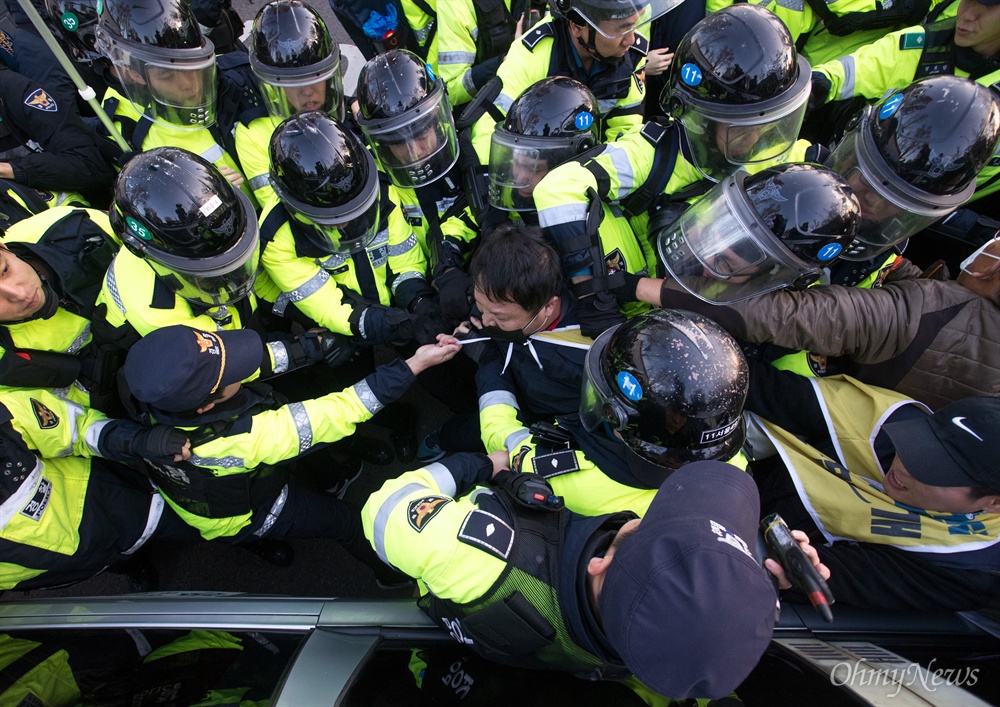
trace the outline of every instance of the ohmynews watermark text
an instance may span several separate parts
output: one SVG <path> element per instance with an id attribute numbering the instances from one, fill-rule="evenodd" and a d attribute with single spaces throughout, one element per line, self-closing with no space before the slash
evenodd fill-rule
<path id="1" fill-rule="evenodd" d="M 926 668 L 915 662 L 899 668 L 880 668 L 871 666 L 861 661 L 837 663 L 830 674 L 831 683 L 835 686 L 864 687 L 887 687 L 886 697 L 896 697 L 904 687 L 908 688 L 918 684 L 926 691 L 935 692 L 939 686 L 950 685 L 959 687 L 974 686 L 978 681 L 980 668 L 933 668 L 937 658 L 930 660 Z"/>

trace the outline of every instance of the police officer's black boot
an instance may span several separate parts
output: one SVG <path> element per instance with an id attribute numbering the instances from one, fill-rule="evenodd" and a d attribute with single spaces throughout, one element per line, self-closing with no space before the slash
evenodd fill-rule
<path id="1" fill-rule="evenodd" d="M 240 543 L 240 546 L 249 550 L 260 557 L 267 562 L 279 567 L 286 567 L 290 565 L 294 559 L 294 552 L 290 544 L 282 540 L 261 539 Z"/>

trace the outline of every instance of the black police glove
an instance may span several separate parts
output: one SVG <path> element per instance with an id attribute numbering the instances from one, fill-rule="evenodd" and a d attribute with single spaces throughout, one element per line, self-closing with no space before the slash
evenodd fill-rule
<path id="1" fill-rule="evenodd" d="M 438 289 L 441 314 L 447 323 L 456 325 L 467 318 L 471 310 L 473 285 L 471 277 L 459 268 L 450 268 L 435 278 L 433 284 Z"/>
<path id="2" fill-rule="evenodd" d="M 832 85 L 830 80 L 823 72 L 817 71 L 813 71 L 811 75 L 811 92 L 808 101 L 806 115 L 811 115 L 818 109 L 828 101 L 830 92 Z"/>
<path id="3" fill-rule="evenodd" d="M 555 495 L 549 483 L 542 477 L 529 473 L 525 474 L 515 473 L 509 470 L 501 470 L 494 475 L 491 483 L 495 486 L 505 489 L 519 505 L 533 510 L 552 511 L 560 511 L 564 506 L 564 498 Z"/>
<path id="4" fill-rule="evenodd" d="M 366 307 L 355 309 L 350 318 L 350 324 L 352 331 L 359 340 L 361 344 L 370 346 L 380 344 L 396 347 L 404 346 L 413 340 L 413 327 L 409 313 L 399 308 L 386 307 L 381 305 L 370 305 Z"/>
<path id="5" fill-rule="evenodd" d="M 175 455 L 181 454 L 188 439 L 186 434 L 170 426 L 159 426 L 147 428 L 128 420 L 111 420 L 101 431 L 98 441 L 98 449 L 102 456 L 108 459 L 126 462 L 142 458 L 165 463 L 173 463 Z"/>
<path id="6" fill-rule="evenodd" d="M 623 306 L 626 304 L 637 301 L 637 288 L 642 276 L 624 271 L 624 281 L 622 285 L 609 289 L 615 298 L 619 306 Z"/>
<path id="7" fill-rule="evenodd" d="M 330 368 L 335 368 L 352 360 L 358 355 L 359 350 L 348 337 L 326 330 L 320 331 L 307 331 L 296 338 L 297 343 L 301 346 L 303 354 L 306 360 L 312 362 L 325 362 Z"/>
<path id="8" fill-rule="evenodd" d="M 447 329 L 441 313 L 439 303 L 435 296 L 423 296 L 415 300 L 411 305 L 411 313 L 413 337 L 419 345 L 434 343 L 438 334 L 444 333 Z"/>
<path id="9" fill-rule="evenodd" d="M 609 328 L 625 322 L 625 316 L 620 312 L 618 302 L 613 294 L 603 291 L 578 299 L 578 314 L 580 321 L 581 333 L 585 336 L 595 339 L 603 332 Z"/>

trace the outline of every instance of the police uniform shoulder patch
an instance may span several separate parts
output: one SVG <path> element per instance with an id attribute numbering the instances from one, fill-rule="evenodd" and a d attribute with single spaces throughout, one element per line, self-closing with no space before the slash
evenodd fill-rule
<path id="1" fill-rule="evenodd" d="M 647 39 L 637 32 L 634 35 L 634 43 L 629 48 L 644 56 L 647 55 L 649 48 L 649 43 Z"/>
<path id="2" fill-rule="evenodd" d="M 408 521 L 411 527 L 418 532 L 421 532 L 426 526 L 440 511 L 452 499 L 441 496 L 426 496 L 411 502 L 408 507 Z"/>
<path id="3" fill-rule="evenodd" d="M 33 412 L 41 429 L 51 429 L 57 427 L 60 421 L 57 415 L 45 405 L 33 398 L 29 398 Z"/>
<path id="4" fill-rule="evenodd" d="M 925 32 L 921 31 L 919 32 L 913 32 L 905 33 L 900 36 L 899 45 L 900 50 L 923 49 L 925 45 Z"/>
<path id="5" fill-rule="evenodd" d="M 511 526 L 494 514 L 478 509 L 469 513 L 458 532 L 458 539 L 462 542 L 476 547 L 501 560 L 507 561 L 513 545 L 514 532 Z"/>
<path id="6" fill-rule="evenodd" d="M 545 37 L 550 37 L 554 36 L 554 26 L 552 22 L 547 22 L 537 25 L 528 32 L 522 38 L 522 42 L 525 47 L 533 51 L 538 42 Z"/>
<path id="7" fill-rule="evenodd" d="M 531 451 L 531 447 L 524 445 L 526 446 L 521 446 L 516 454 L 511 460 L 510 469 L 516 473 L 520 473 L 524 459 L 528 452 Z"/>
<path id="8" fill-rule="evenodd" d="M 25 99 L 24 104 L 29 107 L 46 112 L 55 112 L 59 109 L 54 98 L 49 95 L 45 90 L 39 88 L 34 91 Z"/>
<path id="9" fill-rule="evenodd" d="M 605 260 L 606 271 L 608 275 L 618 272 L 627 272 L 627 263 L 622 252 L 619 248 L 615 248 L 612 252 L 606 255 Z"/>
<path id="10" fill-rule="evenodd" d="M 531 462 L 535 473 L 546 479 L 577 471 L 580 469 L 575 450 L 566 449 L 534 457 Z"/>

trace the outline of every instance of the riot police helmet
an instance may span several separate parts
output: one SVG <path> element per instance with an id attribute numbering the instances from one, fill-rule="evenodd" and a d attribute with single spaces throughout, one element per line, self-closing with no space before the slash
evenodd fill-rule
<path id="1" fill-rule="evenodd" d="M 53 22 L 58 25 L 62 36 L 73 53 L 80 60 L 91 61 L 101 56 L 97 49 L 95 32 L 98 21 L 98 0 L 45 0 L 45 8 Z"/>
<path id="2" fill-rule="evenodd" d="M 410 51 L 394 49 L 374 57 L 362 67 L 358 80 L 357 95 L 360 111 L 357 122 L 383 169 L 395 185 L 405 188 L 414 188 L 426 185 L 445 175 L 458 161 L 458 146 L 456 130 L 443 80 L 435 75 L 431 67 Z"/>
<path id="3" fill-rule="evenodd" d="M 741 413 L 748 390 L 749 370 L 742 351 L 732 336 L 707 317 L 683 310 L 659 309 L 643 313 L 601 334 L 587 352 L 580 407 L 580 418 L 586 428 L 595 432 L 605 425 L 622 438 L 631 451 L 656 466 L 647 472 L 651 478 L 639 480 L 655 489 L 670 471 L 695 460 L 728 460 L 738 453 L 746 437 Z"/>
<path id="4" fill-rule="evenodd" d="M 153 120 L 175 129 L 199 129 L 212 125 L 216 117 L 216 69 L 214 45 L 203 33 L 186 0 L 101 0 L 102 7 L 96 31 L 97 47 L 112 62 L 127 97 L 137 110 Z"/>
<path id="5" fill-rule="evenodd" d="M 111 226 L 128 251 L 141 258 L 155 271 L 158 278 L 179 296 L 195 305 L 210 307 L 225 305 L 243 299 L 252 289 L 259 265 L 259 236 L 255 211 L 248 198 L 228 181 L 216 167 L 201 157 L 180 148 L 160 147 L 137 154 L 126 163 L 115 181 L 109 214 Z"/>
<path id="6" fill-rule="evenodd" d="M 320 111 L 309 111 L 289 117 L 274 130 L 269 147 L 271 184 L 281 202 L 294 220 L 293 234 L 318 255 L 347 254 L 366 248 L 374 239 L 379 225 L 379 201 L 380 187 L 374 159 L 359 138 L 335 119 Z"/>
<path id="7" fill-rule="evenodd" d="M 537 82 L 524 91 L 511 105 L 503 122 L 496 125 L 491 139 L 488 198 L 492 205 L 503 210 L 531 211 L 535 209 L 532 193 L 539 180 L 550 170 L 600 143 L 601 133 L 599 104 L 591 91 L 577 80 L 565 77 L 549 77 Z"/>
<path id="8" fill-rule="evenodd" d="M 254 19 L 250 40 L 250 64 L 258 79 L 270 115 L 281 120 L 301 111 L 323 110 L 340 119 L 344 117 L 342 77 L 340 70 L 340 48 L 333 39 L 321 15 L 309 5 L 299 0 L 275 0 L 263 6 Z"/>
<path id="9" fill-rule="evenodd" d="M 994 156 L 1000 136 L 1000 97 L 991 89 L 968 79 L 951 75 L 939 75 L 921 79 L 891 94 L 875 106 L 868 107 L 853 119 L 845 135 L 825 162 L 830 168 L 845 176 L 857 195 L 862 207 L 862 222 L 858 238 L 859 246 L 847 259 L 867 260 L 900 243 L 953 211 L 973 196 L 978 174 Z"/>
<path id="10" fill-rule="evenodd" d="M 674 278 L 693 294 L 708 302 L 735 302 L 781 288 L 803 288 L 818 280 L 825 269 L 854 246 L 861 219 L 861 208 L 849 185 L 841 176 L 824 167 L 808 164 L 784 164 L 750 175 L 742 168 L 715 186 L 670 224 L 651 227 L 651 238 L 655 239 L 663 263 Z"/>
<path id="11" fill-rule="evenodd" d="M 588 25 L 595 31 L 610 39 L 616 39 L 656 19 L 680 4 L 681 0 L 553 0 L 552 5 L 553 14 L 557 17 L 562 17 L 578 25 Z"/>
<path id="12" fill-rule="evenodd" d="M 772 12 L 754 4 L 739 4 L 726 7 L 703 18 L 682 39 L 674 55 L 668 80 L 661 95 L 661 108 L 683 124 L 686 145 L 699 172 L 717 182 L 737 166 L 774 160 L 789 150 L 798 137 L 811 89 L 811 69 L 808 62 L 797 53 L 788 29 Z"/>

